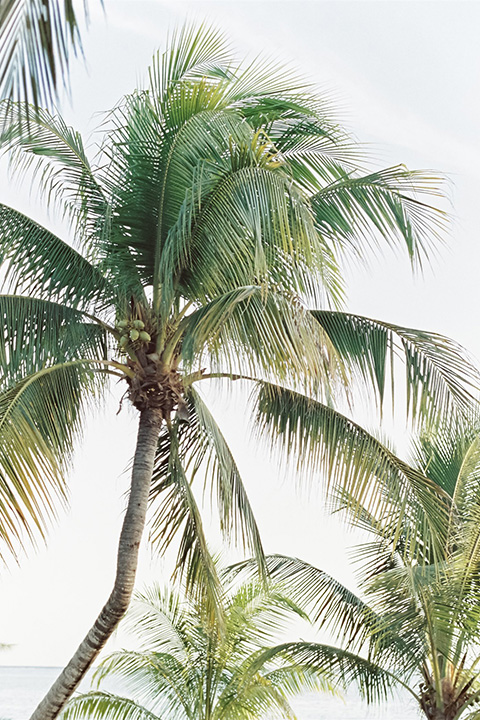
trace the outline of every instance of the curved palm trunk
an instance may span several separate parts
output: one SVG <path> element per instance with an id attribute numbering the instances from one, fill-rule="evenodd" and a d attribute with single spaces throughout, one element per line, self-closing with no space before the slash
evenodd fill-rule
<path id="1" fill-rule="evenodd" d="M 145 523 L 149 492 L 154 460 L 162 419 L 157 411 L 150 409 L 141 411 L 132 475 L 130 494 L 119 542 L 116 576 L 113 589 L 107 602 L 90 630 L 69 662 L 31 716 L 30 720 L 55 720 L 104 646 L 128 608 L 133 590 L 138 561 L 138 553 Z"/>

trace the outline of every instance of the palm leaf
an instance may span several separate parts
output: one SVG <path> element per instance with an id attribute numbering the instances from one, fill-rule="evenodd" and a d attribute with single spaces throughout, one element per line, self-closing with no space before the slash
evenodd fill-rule
<path id="1" fill-rule="evenodd" d="M 73 0 L 14 0 L 7 0 L 2 3 L 0 14 L 0 97 L 31 102 L 37 107 L 44 105 L 51 105 L 58 96 L 59 89 L 67 83 L 70 53 L 72 49 L 76 54 L 81 47 L 77 17 Z M 85 13 L 87 6 L 85 2 L 84 7 Z"/>
<path id="2" fill-rule="evenodd" d="M 361 379 L 372 384 L 381 405 L 384 398 L 386 380 L 391 373 L 396 356 L 400 356 L 405 362 L 407 409 L 413 416 L 433 420 L 441 415 L 447 417 L 454 413 L 460 416 L 470 413 L 474 402 L 473 393 L 479 385 L 480 376 L 464 349 L 453 341 L 443 336 L 347 313 L 313 310 L 312 314 L 326 332 L 337 352 Z"/>
<path id="3" fill-rule="evenodd" d="M 94 374 L 88 361 L 72 361 L 44 369 L 20 382 L 16 386 L 0 395 L 0 526 L 4 536 L 9 534 L 12 539 L 8 549 L 13 550 L 13 542 L 23 545 L 23 533 L 32 541 L 36 533 L 43 534 L 50 519 L 56 515 L 56 501 L 65 499 L 65 481 L 64 472 L 73 449 L 74 441 L 81 431 L 83 416 L 94 391 L 98 390 L 99 377 Z"/>
<path id="4" fill-rule="evenodd" d="M 302 666 L 310 667 L 316 671 L 323 674 L 335 684 L 345 688 L 355 685 L 363 698 L 369 703 L 383 702 L 389 698 L 394 687 L 399 684 L 403 685 L 400 679 L 380 666 L 360 656 L 340 648 L 314 643 L 298 642 L 280 644 L 259 654 L 257 661 L 259 665 L 280 655 L 289 660 Z"/>
<path id="5" fill-rule="evenodd" d="M 192 452 L 193 448 L 190 449 L 191 457 L 187 467 L 192 466 L 192 478 L 200 468 L 202 462 L 206 461 L 205 476 L 205 485 L 211 484 L 211 493 L 216 492 L 217 503 L 220 515 L 220 526 L 225 539 L 233 537 L 236 543 L 253 553 L 261 573 L 264 573 L 264 553 L 260 534 L 246 490 L 236 463 L 227 442 L 210 411 L 198 393 L 192 387 L 188 394 L 190 405 L 189 416 L 190 432 L 199 434 L 209 457 L 204 457 L 199 447 Z"/>
<path id="6" fill-rule="evenodd" d="M 5 287 L 9 291 L 17 294 L 26 292 L 39 298 L 65 302 L 72 307 L 101 309 L 115 297 L 113 289 L 99 270 L 65 242 L 49 231 L 29 218 L 10 207 L 0 204 L 0 260 L 3 266 Z"/>
<path id="7" fill-rule="evenodd" d="M 296 298 L 257 286 L 245 286 L 222 294 L 189 315 L 183 321 L 182 357 L 187 367 L 202 367 L 207 361 L 214 372 L 219 371 L 225 375 L 238 373 L 252 377 L 268 377 L 281 382 L 295 381 L 319 390 L 327 388 L 336 381 L 343 382 L 343 369 L 331 344 L 328 337 Z"/>
<path id="8" fill-rule="evenodd" d="M 412 468 L 359 426 L 329 407 L 301 394 L 268 384 L 261 384 L 256 398 L 257 410 L 257 427 L 259 434 L 268 437 L 273 449 L 278 444 L 288 453 L 297 457 L 298 465 L 312 472 L 322 472 L 325 476 L 328 488 L 337 491 L 340 487 L 343 492 L 342 499 L 353 516 L 366 511 L 377 517 L 389 517 L 389 531 L 394 547 L 401 536 L 410 554 L 421 553 L 424 543 L 435 553 L 443 553 L 449 504 L 447 496 L 422 473 Z M 424 512 L 414 512 L 419 506 Z"/>
<path id="9" fill-rule="evenodd" d="M 73 698 L 62 712 L 62 720 L 80 720 L 89 718 L 93 720 L 133 720 L 159 720 L 158 715 L 149 711 L 144 707 L 133 700 L 106 692 L 97 691 L 86 694 L 77 696 Z"/>
<path id="10" fill-rule="evenodd" d="M 51 115 L 46 109 L 30 110 L 27 116 L 23 104 L 4 103 L 0 108 L 0 125 L 3 129 L 0 135 L 0 149 L 8 154 L 11 169 L 14 174 L 26 174 L 39 187 L 41 195 L 48 205 L 56 207 L 62 214 L 74 222 L 76 239 L 86 244 L 99 223 L 104 223 L 107 209 L 107 201 L 104 190 L 100 185 L 93 171 L 86 153 L 81 134 L 73 128 L 68 126 L 60 115 Z"/>
<path id="11" fill-rule="evenodd" d="M 107 344 L 105 331 L 101 325 L 92 322 L 88 317 L 66 305 L 17 295 L 0 295 L 0 318 L 4 332 L 0 338 L 0 362 L 2 369 L 2 386 L 3 392 L 13 384 L 32 374 L 52 365 L 81 358 L 106 359 L 107 353 Z"/>
<path id="12" fill-rule="evenodd" d="M 221 594 L 218 575 L 207 545 L 200 512 L 185 471 L 185 445 L 184 432 L 179 428 L 179 424 L 176 420 L 169 429 L 165 429 L 160 436 L 152 480 L 151 498 L 155 505 L 151 525 L 151 540 L 163 554 L 180 531 L 181 535 L 177 559 L 176 573 L 185 580 L 188 591 L 203 598 L 207 612 L 213 617 L 221 613 Z"/>
<path id="13" fill-rule="evenodd" d="M 420 265 L 431 249 L 432 238 L 439 240 L 445 227 L 446 215 L 426 202 L 432 196 L 440 197 L 439 177 L 419 171 L 409 171 L 403 166 L 396 166 L 361 177 L 349 175 L 328 185 L 312 197 L 312 204 L 320 231 L 333 238 L 348 242 L 357 254 L 361 254 L 365 245 L 360 245 L 357 239 L 360 232 L 364 242 L 370 240 L 371 246 L 378 247 L 380 237 L 394 247 L 400 242 L 404 243 L 412 263 Z"/>

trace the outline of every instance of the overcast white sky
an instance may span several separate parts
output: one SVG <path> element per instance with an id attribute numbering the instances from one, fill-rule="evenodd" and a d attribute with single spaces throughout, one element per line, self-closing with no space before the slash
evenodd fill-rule
<path id="1" fill-rule="evenodd" d="M 356 312 L 450 335 L 480 357 L 478 214 L 480 151 L 479 140 L 480 4 L 473 2 L 252 2 L 162 2 L 158 0 L 106 0 L 105 18 L 95 0 L 91 0 L 91 28 L 84 41 L 87 69 L 80 63 L 73 64 L 71 107 L 64 101 L 63 110 L 67 120 L 85 133 L 95 127 L 94 113 L 109 109 L 144 76 L 153 52 L 164 45 L 168 29 L 188 18 L 212 20 L 228 33 L 240 53 L 253 55 L 264 52 L 296 65 L 304 74 L 337 96 L 341 116 L 360 140 L 371 143 L 382 166 L 404 163 L 413 168 L 435 168 L 450 176 L 454 223 L 447 248 L 424 277 L 411 278 L 407 261 L 387 253 L 368 269 L 349 271 L 349 308 Z M 117 541 L 128 478 L 125 473 L 135 440 L 136 416 L 126 410 L 116 417 L 117 401 L 114 397 L 104 413 L 90 423 L 71 476 L 71 508 L 52 531 L 48 546 L 22 560 L 20 567 L 0 570 L 0 639 L 16 646 L 0 658 L 2 664 L 59 665 L 67 661 L 108 595 L 112 582 Z M 241 393 L 236 399 L 215 404 L 239 461 L 268 551 L 298 555 L 347 581 L 351 579 L 344 548 L 352 542 L 343 529 L 323 514 L 320 495 L 299 499 L 291 481 L 280 481 L 279 469 L 250 443 Z M 8 186 L 3 189 L 0 200 L 46 221 L 42 208 L 29 202 L 26 194 Z M 146 546 L 142 554 L 138 585 L 166 574 Z"/>

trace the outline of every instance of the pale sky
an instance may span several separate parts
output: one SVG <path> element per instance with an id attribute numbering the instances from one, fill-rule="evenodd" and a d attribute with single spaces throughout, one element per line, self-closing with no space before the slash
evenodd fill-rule
<path id="1" fill-rule="evenodd" d="M 411 278 L 407 259 L 387 252 L 367 269 L 348 270 L 349 309 L 362 314 L 450 335 L 480 358 L 480 334 L 477 318 L 480 303 L 478 231 L 480 92 L 480 47 L 478 41 L 480 6 L 477 2 L 252 2 L 170 2 L 134 0 L 106 0 L 106 14 L 91 0 L 91 30 L 83 36 L 87 69 L 79 62 L 72 67 L 72 106 L 64 100 L 63 111 L 67 121 L 86 133 L 95 127 L 94 113 L 109 109 L 144 78 L 153 51 L 164 46 L 168 30 L 186 18 L 211 20 L 227 32 L 240 53 L 253 56 L 261 52 L 292 64 L 338 99 L 339 115 L 360 140 L 370 143 L 381 167 L 405 162 L 410 168 L 432 168 L 449 175 L 454 222 L 447 247 L 423 277 Z M 131 457 L 136 429 L 135 413 L 125 409 L 117 416 L 118 398 L 113 396 L 104 412 L 90 421 L 70 478 L 71 506 L 50 534 L 48 546 L 21 559 L 20 566 L 1 570 L 0 640 L 15 646 L 0 656 L 1 665 L 60 665 L 68 660 L 108 596 L 112 583 L 117 543 L 128 478 L 125 472 Z M 243 396 L 239 391 L 233 399 L 215 401 L 213 406 L 238 459 L 255 510 L 267 551 L 298 555 L 349 583 L 352 579 L 344 550 L 353 540 L 337 522 L 324 515 L 320 493 L 299 497 L 292 477 L 285 478 L 265 452 L 257 450 L 250 439 Z M 6 184 L 0 199 L 46 222 L 44 210 L 25 192 Z M 167 571 L 144 544 L 138 586 L 154 579 L 167 579 Z M 109 646 L 109 650 L 122 642 L 118 637 Z M 58 229 L 54 217 L 47 222 Z"/>

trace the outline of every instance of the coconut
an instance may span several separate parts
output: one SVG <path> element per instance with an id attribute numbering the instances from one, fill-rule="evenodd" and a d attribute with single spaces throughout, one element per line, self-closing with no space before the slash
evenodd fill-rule
<path id="1" fill-rule="evenodd" d="M 119 344 L 121 349 L 125 348 L 129 341 L 129 340 L 128 336 L 124 335 L 120 338 Z"/>
<path id="2" fill-rule="evenodd" d="M 128 321 L 126 320 L 121 320 L 116 323 L 116 327 L 120 329 L 123 329 L 127 327 L 128 325 Z"/>
<path id="3" fill-rule="evenodd" d="M 133 327 L 138 330 L 143 330 L 145 326 L 144 322 L 141 320 L 138 319 L 133 321 Z"/>
<path id="4" fill-rule="evenodd" d="M 151 340 L 151 336 L 145 331 L 141 331 L 139 334 L 139 338 L 142 342 L 147 343 L 149 343 Z"/>
<path id="5" fill-rule="evenodd" d="M 138 330 L 134 329 L 132 329 L 131 331 L 130 329 L 129 335 L 130 339 L 134 342 L 138 340 L 139 338 L 139 334 Z"/>

